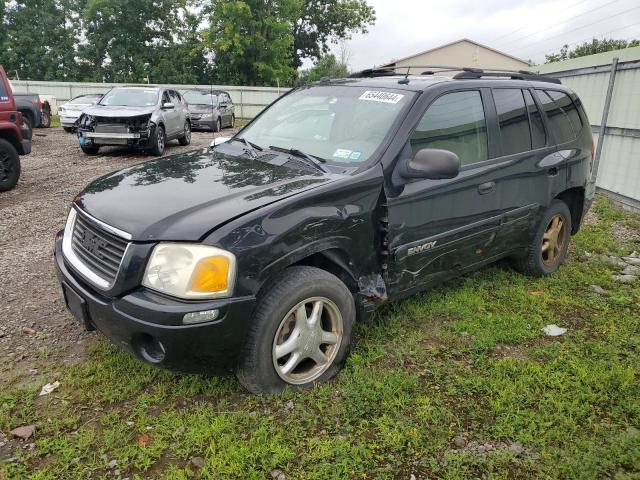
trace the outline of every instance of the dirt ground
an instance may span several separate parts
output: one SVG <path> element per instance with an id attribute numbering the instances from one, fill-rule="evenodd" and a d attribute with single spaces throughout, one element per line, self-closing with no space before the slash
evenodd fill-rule
<path id="1" fill-rule="evenodd" d="M 53 356 L 73 363 L 83 356 L 87 340 L 95 334 L 86 333 L 66 310 L 53 265 L 52 251 L 55 234 L 63 228 L 71 200 L 93 179 L 113 171 L 155 158 L 117 147 L 104 147 L 98 156 L 87 156 L 82 153 L 74 135 L 65 133 L 61 128 L 35 130 L 32 154 L 21 158 L 22 170 L 20 181 L 14 190 L 0 194 L 0 371 L 14 370 L 14 372 L 36 371 L 38 364 Z M 193 132 L 191 145 L 182 147 L 175 141 L 170 142 L 165 152 L 166 156 L 208 146 L 213 138 L 213 133 Z M 216 136 L 230 136 L 233 130 L 225 130 Z"/>

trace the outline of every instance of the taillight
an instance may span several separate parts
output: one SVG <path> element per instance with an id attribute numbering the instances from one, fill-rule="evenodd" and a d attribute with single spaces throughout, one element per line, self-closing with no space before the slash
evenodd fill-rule
<path id="1" fill-rule="evenodd" d="M 42 110 L 42 102 L 40 98 L 38 98 L 38 108 L 41 112 Z"/>
<path id="2" fill-rule="evenodd" d="M 592 136 L 592 148 L 591 152 L 592 160 L 593 161 L 595 157 L 595 155 L 596 147 L 595 140 Z"/>

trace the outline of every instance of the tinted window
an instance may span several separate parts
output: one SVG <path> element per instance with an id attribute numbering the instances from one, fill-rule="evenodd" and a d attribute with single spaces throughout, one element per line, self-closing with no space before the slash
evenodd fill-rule
<path id="1" fill-rule="evenodd" d="M 0 101 L 8 101 L 9 99 L 6 88 L 1 78 L 0 81 Z"/>
<path id="2" fill-rule="evenodd" d="M 431 148 L 448 150 L 457 154 L 461 161 L 462 166 L 488 160 L 487 134 L 486 123 L 480 91 L 465 91 L 446 94 L 440 97 L 430 106 L 412 135 L 410 141 L 414 154 L 421 149 Z"/>
<path id="3" fill-rule="evenodd" d="M 494 89 L 493 94 L 497 111 L 501 136 L 502 154 L 509 155 L 524 152 L 531 149 L 531 137 L 529 125 L 528 115 L 522 91 L 519 89 Z"/>
<path id="4" fill-rule="evenodd" d="M 174 91 L 171 91 L 170 93 L 173 101 L 176 105 L 181 104 L 182 101 L 180 96 L 178 92 Z"/>
<path id="5" fill-rule="evenodd" d="M 582 121 L 579 114 L 576 106 L 569 96 L 563 92 L 548 90 L 546 91 L 549 95 L 567 115 L 571 121 L 576 137 L 582 126 Z"/>
<path id="6" fill-rule="evenodd" d="M 549 126 L 554 135 L 556 142 L 560 144 L 573 140 L 576 136 L 570 118 L 549 93 L 549 91 L 537 90 L 538 95 L 543 107 L 549 121 Z"/>
<path id="7" fill-rule="evenodd" d="M 541 114 L 537 107 L 531 94 L 528 90 L 524 90 L 524 95 L 528 110 L 531 129 L 532 143 L 532 149 L 543 148 L 546 144 L 546 134 Z"/>

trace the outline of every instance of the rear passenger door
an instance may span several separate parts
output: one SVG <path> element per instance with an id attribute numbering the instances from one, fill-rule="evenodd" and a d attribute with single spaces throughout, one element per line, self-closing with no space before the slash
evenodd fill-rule
<path id="1" fill-rule="evenodd" d="M 501 175 L 499 168 L 490 159 L 494 156 L 489 139 L 495 133 L 490 130 L 485 106 L 492 103 L 489 89 L 479 89 L 451 91 L 443 94 L 430 103 L 397 162 L 412 158 L 417 151 L 426 148 L 444 149 L 457 153 L 462 165 L 460 174 L 453 179 L 437 180 L 421 179 L 404 181 L 398 192 L 387 190 L 387 204 L 389 224 L 388 242 L 391 256 L 387 280 L 390 294 L 395 298 L 401 297 L 489 260 L 495 255 L 494 240 L 500 225 L 500 216 L 496 185 Z"/>
<path id="2" fill-rule="evenodd" d="M 495 104 L 499 136 L 499 160 L 502 165 L 502 172 L 497 187 L 499 198 L 500 210 L 503 217 L 500 233 L 496 240 L 496 249 L 502 252 L 517 251 L 529 244 L 531 237 L 541 215 L 554 197 L 566 187 L 567 169 L 566 156 L 559 152 L 554 139 L 558 134 L 565 135 L 550 128 L 544 116 L 541 112 L 545 104 L 537 101 L 536 91 L 526 88 L 493 88 L 492 93 Z M 562 128 L 571 130 L 570 124 L 562 120 Z"/>

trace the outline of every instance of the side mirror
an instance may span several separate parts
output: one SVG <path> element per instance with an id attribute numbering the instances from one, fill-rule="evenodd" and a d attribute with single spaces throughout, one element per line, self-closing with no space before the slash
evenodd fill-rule
<path id="1" fill-rule="evenodd" d="M 459 174 L 461 165 L 459 157 L 454 153 L 448 150 L 432 149 L 423 149 L 418 151 L 410 161 L 403 163 L 399 172 L 401 177 L 410 179 L 415 178 L 431 179 L 434 180 L 455 178 Z"/>
<path id="2" fill-rule="evenodd" d="M 162 108 L 165 109 L 174 109 L 175 107 L 174 103 L 168 102 L 167 102 L 163 104 Z"/>

